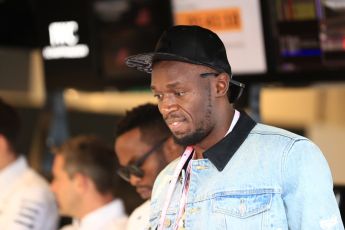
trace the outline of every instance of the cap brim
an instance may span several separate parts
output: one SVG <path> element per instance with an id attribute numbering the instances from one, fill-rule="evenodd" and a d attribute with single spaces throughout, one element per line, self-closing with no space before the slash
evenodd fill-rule
<path id="1" fill-rule="evenodd" d="M 128 67 L 133 68 L 137 70 L 142 71 L 147 73 L 151 73 L 152 71 L 152 62 L 154 54 L 155 53 L 142 53 L 144 54 L 139 54 L 131 56 L 130 56 L 127 58 L 126 58 L 125 62 Z"/>
<path id="2" fill-rule="evenodd" d="M 146 53 L 134 55 L 127 58 L 125 62 L 128 67 L 136 69 L 147 73 L 151 73 L 152 71 L 152 66 L 153 62 L 161 60 L 163 60 L 180 61 L 190 63 L 192 64 L 205 65 L 205 64 L 191 60 L 187 58 L 172 54 L 168 53 L 165 53 L 158 52 L 154 53 Z"/>

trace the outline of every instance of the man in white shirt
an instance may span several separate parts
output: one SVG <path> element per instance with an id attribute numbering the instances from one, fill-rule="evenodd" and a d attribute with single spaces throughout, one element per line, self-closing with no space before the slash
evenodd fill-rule
<path id="1" fill-rule="evenodd" d="M 149 222 L 150 204 L 150 200 L 153 185 L 156 178 L 160 171 L 169 163 L 173 160 L 179 157 L 182 151 L 182 147 L 176 144 L 156 105 L 152 104 L 145 104 L 132 109 L 126 113 L 125 117 L 120 120 L 117 126 L 117 130 L 115 144 L 115 151 L 119 160 L 121 167 L 118 171 L 119 175 L 133 186 L 135 186 L 137 191 L 143 199 L 148 199 L 143 204 L 133 211 L 129 218 L 127 230 L 135 230 L 146 229 Z"/>
<path id="2" fill-rule="evenodd" d="M 55 230 L 57 226 L 58 214 L 56 204 L 52 193 L 49 188 L 49 186 L 45 179 L 29 167 L 25 158 L 16 151 L 16 143 L 20 128 L 20 120 L 18 115 L 14 108 L 0 99 L 0 230 Z"/>
<path id="3" fill-rule="evenodd" d="M 63 227 L 63 230 L 120 230 L 125 229 L 127 219 L 124 206 L 122 201 L 114 196 L 114 189 L 116 182 L 114 175 L 116 171 L 116 159 L 113 150 L 97 137 L 93 136 L 79 136 L 67 140 L 61 147 L 57 149 L 52 171 L 54 177 L 52 182 L 51 187 L 56 196 L 58 203 L 61 215 L 69 216 L 74 218 L 72 225 Z"/>

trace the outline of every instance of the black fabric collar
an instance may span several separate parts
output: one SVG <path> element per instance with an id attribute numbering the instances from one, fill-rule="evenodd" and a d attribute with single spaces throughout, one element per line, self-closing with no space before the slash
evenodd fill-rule
<path id="1" fill-rule="evenodd" d="M 215 166 L 219 171 L 222 171 L 235 153 L 247 137 L 256 124 L 257 123 L 244 112 L 242 110 L 238 121 L 231 132 L 221 140 L 203 153 L 203 158 L 208 158 Z"/>

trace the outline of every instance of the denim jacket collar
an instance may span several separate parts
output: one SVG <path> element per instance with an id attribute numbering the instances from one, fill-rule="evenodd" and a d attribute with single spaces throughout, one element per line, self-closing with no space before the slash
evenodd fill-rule
<path id="1" fill-rule="evenodd" d="M 240 117 L 237 123 L 232 131 L 217 143 L 203 153 L 203 157 L 208 159 L 214 164 L 218 171 L 222 171 L 235 153 L 247 137 L 256 124 L 256 122 L 251 118 L 242 110 Z"/>

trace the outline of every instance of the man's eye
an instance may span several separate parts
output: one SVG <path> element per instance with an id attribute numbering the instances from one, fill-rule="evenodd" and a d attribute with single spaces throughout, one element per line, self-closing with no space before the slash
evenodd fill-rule
<path id="1" fill-rule="evenodd" d="M 161 100 L 163 96 L 162 94 L 154 94 L 154 97 L 158 99 L 159 100 Z"/>
<path id="2" fill-rule="evenodd" d="M 176 97 L 177 96 L 181 96 L 185 95 L 185 92 L 183 91 L 178 91 L 180 92 L 175 92 Z"/>

